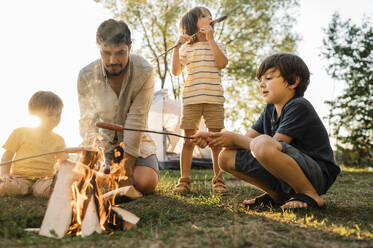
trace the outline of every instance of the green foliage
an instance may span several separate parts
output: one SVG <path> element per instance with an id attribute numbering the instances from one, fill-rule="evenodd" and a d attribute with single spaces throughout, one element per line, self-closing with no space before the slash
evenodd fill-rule
<path id="1" fill-rule="evenodd" d="M 333 78 L 345 82 L 347 87 L 344 90 L 342 95 L 331 101 L 326 102 L 330 107 L 330 112 L 327 118 L 332 128 L 332 135 L 337 139 L 337 159 L 339 163 L 355 167 L 364 167 L 368 166 L 373 167 L 373 99 L 372 95 L 373 89 L 373 23 L 371 19 L 367 18 L 364 19 L 361 26 L 354 24 L 349 20 L 343 22 L 337 13 L 333 15 L 332 20 L 326 32 L 326 37 L 323 41 L 324 45 L 322 56 L 328 60 L 328 66 L 327 71 Z"/>
<path id="2" fill-rule="evenodd" d="M 141 37 L 134 42 L 141 45 L 141 49 L 140 54 L 148 58 L 153 64 L 161 84 L 161 88 L 165 88 L 166 79 L 170 78 L 172 88 L 175 96 L 180 94 L 179 80 L 171 77 L 170 68 L 171 57 L 172 53 L 168 53 L 163 56 L 157 57 L 175 44 L 178 33 L 178 21 L 183 12 L 190 7 L 189 1 L 181 0 L 170 0 L 164 1 L 150 0 L 144 1 L 122 0 L 94 0 L 100 3 L 113 12 L 115 18 L 124 20 L 130 27 L 131 31 L 135 34 L 134 37 Z"/>
<path id="3" fill-rule="evenodd" d="M 166 83 L 170 83 L 174 96 L 178 99 L 186 76 L 176 77 L 171 76 L 170 69 L 172 56 L 172 51 L 164 56 L 157 57 L 175 44 L 178 38 L 178 23 L 184 12 L 195 6 L 205 6 L 210 9 L 214 17 L 229 16 L 224 22 L 215 25 L 215 39 L 227 46 L 229 64 L 223 72 L 223 85 L 225 89 L 226 103 L 226 119 L 237 131 L 240 127 L 242 132 L 248 128 L 257 118 L 264 106 L 255 77 L 257 68 L 264 57 L 277 52 L 293 52 L 298 38 L 292 31 L 295 20 L 294 7 L 298 7 L 298 0 L 238 0 L 234 1 L 228 0 L 197 0 L 193 1 L 181 0 L 167 0 L 161 1 L 151 0 L 143 1 L 121 0 L 95 0 L 111 10 L 116 18 L 120 18 L 126 21 L 141 40 L 140 41 L 142 49 L 141 54 L 148 57 L 155 65 L 156 72 L 161 83 L 161 88 L 165 87 Z"/>
<path id="4" fill-rule="evenodd" d="M 262 60 L 269 55 L 278 52 L 293 52 L 298 38 L 292 31 L 292 27 L 295 22 L 293 8 L 299 4 L 296 0 L 277 0 L 263 1 L 257 0 L 253 1 L 241 0 L 234 1 L 226 0 L 217 1 L 215 8 L 218 12 L 217 16 L 222 15 L 228 15 L 229 17 L 222 26 L 218 40 L 225 44 L 227 48 L 229 64 L 224 72 L 223 83 L 225 89 L 226 101 L 226 121 L 237 130 L 243 131 L 248 129 L 258 117 L 258 114 L 264 109 L 264 102 L 262 99 L 256 77 L 256 72 Z"/>

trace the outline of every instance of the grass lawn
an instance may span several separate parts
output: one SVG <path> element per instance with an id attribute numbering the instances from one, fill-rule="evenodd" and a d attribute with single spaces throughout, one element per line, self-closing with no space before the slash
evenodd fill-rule
<path id="1" fill-rule="evenodd" d="M 118 231 L 113 234 L 96 234 L 86 238 L 76 237 L 66 237 L 60 240 L 54 240 L 23 231 L 25 227 L 40 227 L 48 201 L 31 197 L 20 198 L 0 197 L 0 247 L 143 247 L 339 247 L 373 247 L 373 173 L 366 170 L 351 170 L 345 169 L 327 194 L 323 197 L 327 205 L 327 209 L 322 211 L 312 210 L 284 211 L 280 209 L 266 209 L 252 210 L 244 209 L 241 205 L 242 200 L 254 197 L 262 192 L 242 183 L 230 175 L 224 174 L 229 183 L 229 195 L 221 197 L 211 194 L 211 186 L 212 170 L 192 170 L 193 188 L 193 194 L 185 196 L 178 196 L 171 193 L 179 175 L 179 171 L 161 171 L 160 182 L 155 194 L 121 205 L 121 206 L 142 218 L 139 224 L 134 228 L 128 231 Z"/>

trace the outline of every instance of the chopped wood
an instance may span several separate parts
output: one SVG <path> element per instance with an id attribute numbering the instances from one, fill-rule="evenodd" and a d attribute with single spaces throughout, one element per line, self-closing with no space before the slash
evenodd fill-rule
<path id="1" fill-rule="evenodd" d="M 82 237 L 85 237 L 90 235 L 94 233 L 95 232 L 100 233 L 102 232 L 100 227 L 99 218 L 97 214 L 97 210 L 95 202 L 93 195 L 90 199 L 83 221 L 82 220 L 81 233 Z"/>
<path id="2" fill-rule="evenodd" d="M 39 233 L 40 229 L 41 228 L 25 228 L 24 230 L 28 232 L 37 233 Z"/>
<path id="3" fill-rule="evenodd" d="M 113 190 L 102 195 L 103 200 L 107 200 L 113 197 L 124 196 L 134 200 L 139 198 L 143 197 L 143 194 L 135 189 L 134 186 L 130 185 L 131 186 L 127 186 L 119 188 L 115 190 Z"/>
<path id="4" fill-rule="evenodd" d="M 61 166 L 57 174 L 57 177 L 53 192 L 52 193 L 49 200 L 48 205 L 40 230 L 39 234 L 47 237 L 58 238 L 62 238 L 66 233 L 68 229 L 71 222 L 72 214 L 72 190 L 71 186 L 74 181 L 78 180 L 78 176 L 73 170 L 75 164 L 67 161 L 65 161 Z"/>
<path id="5" fill-rule="evenodd" d="M 124 222 L 124 226 L 126 229 L 130 229 L 133 226 L 137 224 L 140 219 L 140 218 L 135 215 L 132 213 L 122 208 L 117 207 L 113 206 L 112 207 L 112 211 L 113 211 L 120 216 L 120 217 L 125 223 Z"/>

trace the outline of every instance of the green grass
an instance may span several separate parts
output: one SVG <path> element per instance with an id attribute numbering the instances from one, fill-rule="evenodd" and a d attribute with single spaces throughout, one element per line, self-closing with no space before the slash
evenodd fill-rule
<path id="1" fill-rule="evenodd" d="M 161 171 L 160 183 L 157 188 L 156 193 L 120 206 L 140 216 L 141 220 L 135 228 L 127 231 L 117 231 L 112 234 L 96 234 L 86 238 L 68 236 L 60 240 L 50 239 L 26 232 L 22 229 L 29 227 L 40 227 L 47 204 L 46 200 L 36 199 L 32 197 L 18 198 L 0 197 L 0 247 L 339 247 L 373 247 L 373 173 L 362 170 L 344 170 L 327 194 L 323 196 L 328 208 L 324 211 L 310 210 L 286 211 L 279 209 L 266 209 L 250 210 L 244 209 L 241 205 L 242 200 L 254 197 L 262 192 L 254 188 L 234 182 L 235 177 L 225 174 L 225 178 L 231 182 L 229 189 L 230 193 L 226 196 L 216 196 L 211 194 L 211 186 L 212 170 L 192 170 L 193 194 L 185 196 L 174 195 L 171 193 L 179 175 L 179 171 Z"/>

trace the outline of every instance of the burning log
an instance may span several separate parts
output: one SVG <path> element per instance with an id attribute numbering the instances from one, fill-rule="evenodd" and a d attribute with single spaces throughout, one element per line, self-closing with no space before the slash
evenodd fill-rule
<path id="1" fill-rule="evenodd" d="M 127 198 L 134 200 L 143 197 L 143 194 L 135 189 L 133 186 L 124 186 L 126 187 L 122 187 L 115 190 L 113 190 L 102 195 L 103 200 L 107 200 L 115 198 L 124 197 L 129 197 Z"/>
<path id="2" fill-rule="evenodd" d="M 140 219 L 140 218 L 128 211 L 124 209 L 117 207 L 113 206 L 112 209 L 116 214 L 118 214 L 124 223 L 123 224 L 125 229 L 129 229 L 135 225 L 137 224 Z"/>
<path id="3" fill-rule="evenodd" d="M 89 202 L 85 215 L 85 216 L 82 222 L 81 229 L 81 233 L 82 237 L 88 236 L 94 233 L 95 232 L 100 233 L 102 232 L 98 215 L 97 214 L 97 210 L 95 202 L 93 197 L 92 196 Z"/>
<path id="4" fill-rule="evenodd" d="M 75 164 L 68 162 L 62 164 L 57 176 L 55 185 L 40 229 L 39 234 L 44 236 L 56 238 L 61 238 L 67 233 L 71 235 L 80 235 L 84 237 L 93 234 L 94 232 L 101 233 L 106 230 L 110 229 L 115 230 L 121 230 L 130 228 L 138 222 L 139 218 L 135 215 L 114 205 L 116 200 L 120 197 L 126 197 L 132 200 L 142 197 L 142 194 L 136 190 L 133 186 L 127 186 L 118 189 L 118 185 L 115 181 L 120 173 L 120 178 L 126 177 L 116 169 L 117 174 L 111 174 L 107 175 L 99 172 L 101 168 L 100 163 L 103 157 L 98 148 L 93 150 L 83 150 L 79 162 Z M 103 185 L 105 189 L 114 189 L 103 195 L 100 188 L 100 179 L 102 184 L 110 181 L 110 184 Z M 115 164 L 120 167 L 123 161 Z"/>

